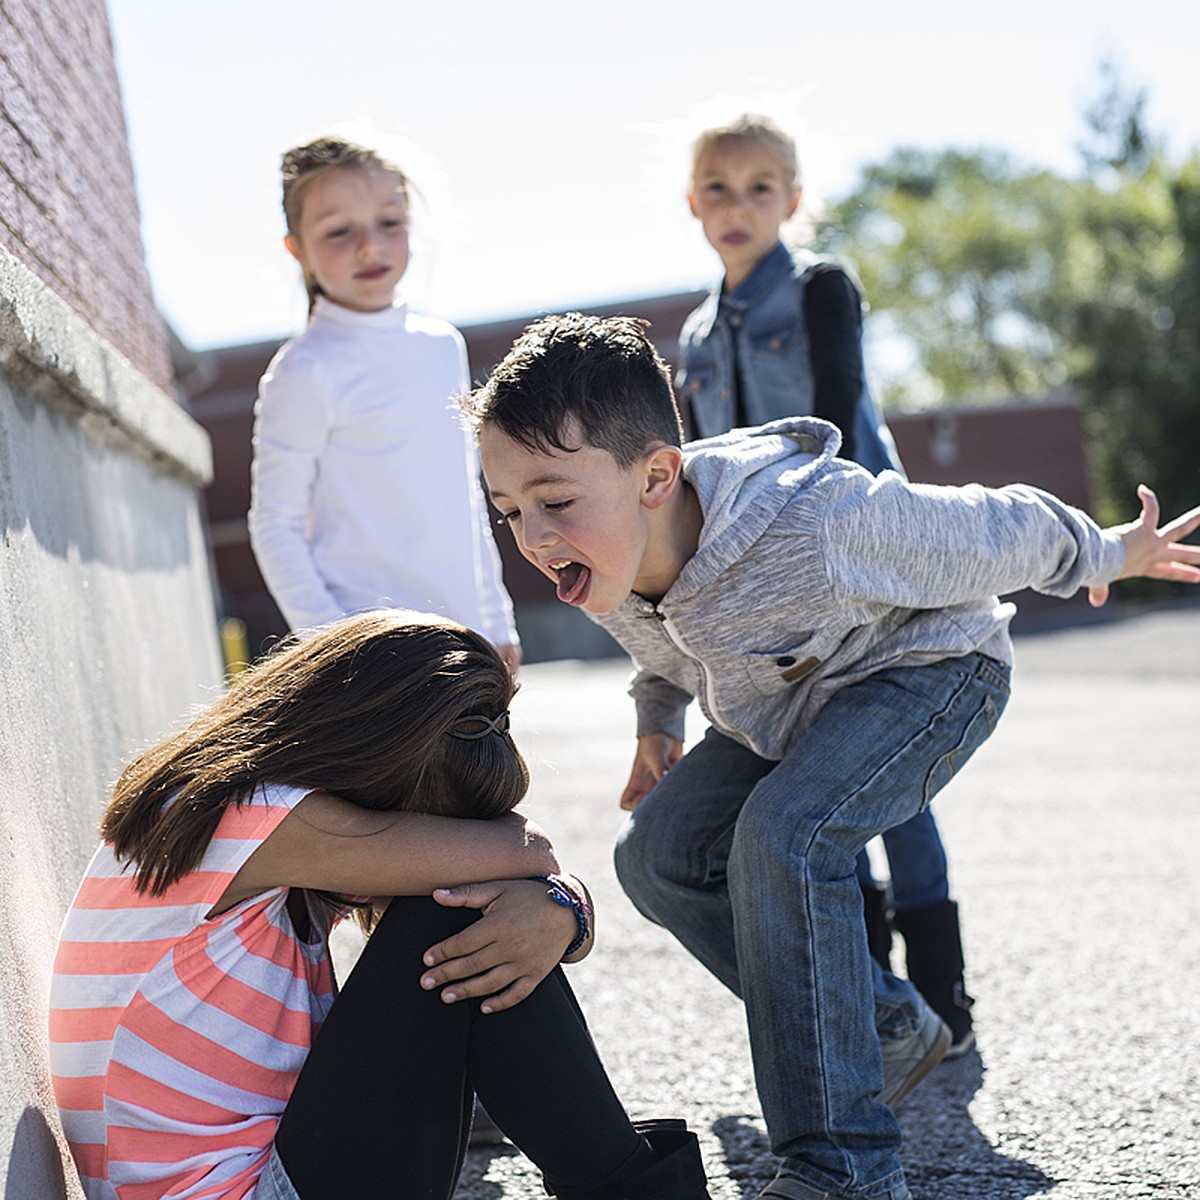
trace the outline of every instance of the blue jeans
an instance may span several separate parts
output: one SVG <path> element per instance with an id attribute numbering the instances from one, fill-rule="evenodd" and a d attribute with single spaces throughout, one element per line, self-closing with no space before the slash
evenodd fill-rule
<path id="1" fill-rule="evenodd" d="M 269 1159 L 252 1194 L 254 1200 L 301 1200 L 280 1159 L 277 1150 L 273 1148 Z"/>
<path id="2" fill-rule="evenodd" d="M 773 1150 L 793 1173 L 817 1190 L 868 1197 L 901 1180 L 899 1128 L 891 1111 L 875 1099 L 883 1084 L 879 1038 L 903 1036 L 912 1029 L 917 1002 L 910 985 L 880 970 L 868 954 L 854 859 L 870 838 L 922 811 L 991 732 L 1008 699 L 1008 667 L 978 653 L 930 665 L 886 670 L 835 694 L 789 754 L 780 762 L 767 761 L 714 729 L 677 763 L 631 815 L 616 841 L 615 862 L 621 884 L 642 914 L 671 931 L 690 952 L 745 1001 L 757 1086 Z"/>
<path id="3" fill-rule="evenodd" d="M 950 898 L 946 855 L 932 810 L 926 809 L 902 824 L 884 832 L 882 838 L 890 872 L 891 901 L 897 912 L 911 912 L 934 906 Z M 856 858 L 856 873 L 861 886 L 870 887 L 875 884 L 869 857 L 864 849 Z"/>

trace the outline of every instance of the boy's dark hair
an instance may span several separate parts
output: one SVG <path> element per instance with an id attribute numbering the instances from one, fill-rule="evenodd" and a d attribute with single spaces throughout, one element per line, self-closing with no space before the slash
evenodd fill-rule
<path id="1" fill-rule="evenodd" d="M 647 321 L 628 316 L 600 317 L 572 313 L 543 318 L 529 325 L 483 386 L 462 401 L 462 408 L 477 430 L 490 424 L 529 450 L 568 452 L 578 448 L 565 440 L 570 419 L 576 419 L 586 444 L 609 452 L 620 467 L 627 468 L 643 456 L 649 446 L 658 444 L 681 445 L 682 429 L 668 368 L 646 335 Z"/>

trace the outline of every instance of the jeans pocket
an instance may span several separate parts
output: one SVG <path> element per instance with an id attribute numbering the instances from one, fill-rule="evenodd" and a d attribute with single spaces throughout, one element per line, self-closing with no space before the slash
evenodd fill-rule
<path id="1" fill-rule="evenodd" d="M 999 663 L 994 671 L 989 669 L 989 660 L 982 660 L 979 669 L 958 697 L 959 704 L 969 704 L 973 698 L 978 706 L 963 726 L 961 736 L 953 747 L 936 759 L 925 780 L 922 809 L 926 808 L 937 794 L 948 784 L 973 754 L 993 733 L 1007 701 L 1008 685 Z"/>

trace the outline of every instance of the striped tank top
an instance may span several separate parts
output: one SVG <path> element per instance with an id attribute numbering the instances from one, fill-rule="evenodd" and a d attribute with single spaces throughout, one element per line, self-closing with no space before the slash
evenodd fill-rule
<path id="1" fill-rule="evenodd" d="M 306 794 L 305 789 L 267 785 L 242 806 L 225 811 L 200 865 L 158 897 L 135 891 L 132 866 L 118 862 L 107 844 L 97 849 L 69 911 L 59 939 L 51 991 L 50 1060 L 56 1101 L 88 1200 L 149 1200 L 163 1196 L 231 1200 L 250 1198 L 271 1150 L 277 1125 L 316 1034 L 333 1001 L 335 988 L 326 937 L 337 912 L 317 899 L 309 902 L 312 932 L 307 943 L 298 937 L 286 908 L 288 888 L 277 888 L 250 898 L 214 918 L 205 916 L 252 853 Z"/>

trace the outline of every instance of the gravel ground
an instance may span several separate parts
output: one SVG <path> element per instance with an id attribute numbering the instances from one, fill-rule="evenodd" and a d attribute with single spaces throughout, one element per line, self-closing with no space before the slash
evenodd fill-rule
<path id="1" fill-rule="evenodd" d="M 1019 638 L 1014 696 L 996 735 L 937 802 L 961 913 L 979 1050 L 939 1068 L 900 1108 L 906 1169 L 915 1200 L 1004 1200 L 1040 1196 L 1061 1200 L 1200 1200 L 1200 1043 L 1195 1010 L 1200 994 L 1200 893 L 1196 886 L 1200 817 L 1197 753 L 1200 718 L 1200 605 L 1129 614 Z M 641 919 L 619 891 L 609 851 L 622 817 L 615 804 L 632 758 L 632 711 L 624 692 L 627 662 L 537 664 L 524 669 L 513 725 L 535 776 L 528 810 L 551 832 L 565 864 L 590 882 L 600 915 L 598 949 L 570 974 L 618 1091 L 635 1117 L 684 1115 L 701 1138 L 714 1198 L 750 1200 L 775 1172 L 754 1087 L 741 1006 L 662 931 Z M 472 1149 L 457 1194 L 460 1200 L 521 1200 L 544 1197 L 536 1171 L 514 1148 Z"/>

